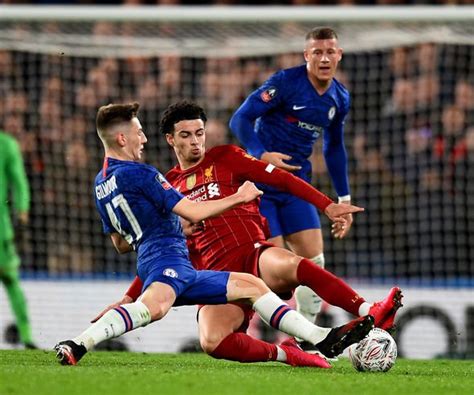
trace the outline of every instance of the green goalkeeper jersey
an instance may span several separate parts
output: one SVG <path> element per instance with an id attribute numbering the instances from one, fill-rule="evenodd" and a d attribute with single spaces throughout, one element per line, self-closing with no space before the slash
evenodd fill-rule
<path id="1" fill-rule="evenodd" d="M 7 240 L 12 239 L 14 235 L 9 210 L 11 204 L 17 212 L 28 212 L 30 203 L 30 195 L 29 186 L 25 171 L 21 153 L 19 146 L 15 139 L 1 131 L 0 132 L 0 240 Z M 11 195 L 13 199 L 13 205 L 8 201 Z"/>

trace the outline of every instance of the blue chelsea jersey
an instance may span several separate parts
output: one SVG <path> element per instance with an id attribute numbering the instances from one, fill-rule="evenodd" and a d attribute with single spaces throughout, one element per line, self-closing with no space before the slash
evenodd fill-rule
<path id="1" fill-rule="evenodd" d="M 311 167 L 308 159 L 312 152 L 315 141 L 323 134 L 323 149 L 330 173 L 339 196 L 349 193 L 346 168 L 347 158 L 343 138 L 344 121 L 350 106 L 350 95 L 346 88 L 334 78 L 329 88 L 322 96 L 316 91 L 308 78 L 306 64 L 299 66 L 282 70 L 274 74 L 259 88 L 249 95 L 245 101 L 232 117 L 230 124 L 232 130 L 250 153 L 260 159 L 264 151 L 285 153 L 293 157 L 288 163 L 302 166 L 302 170 L 295 174 L 307 180 L 310 180 Z"/>
<path id="2" fill-rule="evenodd" d="M 94 192 L 96 205 L 102 221 L 104 233 L 119 233 L 137 252 L 138 265 L 145 262 L 171 256 L 188 257 L 185 239 L 178 216 L 171 211 L 184 196 L 173 188 L 156 168 L 142 163 L 106 158 L 101 172 L 96 176 Z"/>

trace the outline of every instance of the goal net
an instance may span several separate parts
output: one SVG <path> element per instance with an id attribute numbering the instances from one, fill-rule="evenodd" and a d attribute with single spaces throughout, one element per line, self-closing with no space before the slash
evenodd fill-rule
<path id="1" fill-rule="evenodd" d="M 397 283 L 415 286 L 473 287 L 474 273 L 474 13 L 471 7 L 361 8 L 296 8 L 265 7 L 243 8 L 209 7 L 97 7 L 77 8 L 1 6 L 0 13 L 0 127 L 19 139 L 32 189 L 31 224 L 19 239 L 23 277 L 38 279 L 128 279 L 135 275 L 135 256 L 118 256 L 102 232 L 91 194 L 93 178 L 101 166 L 103 152 L 95 133 L 94 120 L 97 107 L 110 102 L 140 101 L 142 123 L 149 137 L 145 159 L 165 173 L 176 161 L 157 129 L 161 111 L 174 101 L 185 98 L 197 100 L 208 112 L 208 139 L 210 144 L 236 143 L 226 127 L 230 116 L 250 92 L 277 70 L 303 63 L 304 34 L 315 26 L 331 26 L 337 31 L 344 54 L 337 78 L 347 86 L 352 95 L 352 106 L 345 130 L 353 201 L 367 210 L 356 216 L 351 234 L 343 241 L 330 239 L 329 224 L 323 219 L 327 268 L 351 281 L 383 285 Z M 335 198 L 321 153 L 321 147 L 317 145 L 312 156 L 314 185 Z M 460 317 L 460 326 L 469 320 Z"/>

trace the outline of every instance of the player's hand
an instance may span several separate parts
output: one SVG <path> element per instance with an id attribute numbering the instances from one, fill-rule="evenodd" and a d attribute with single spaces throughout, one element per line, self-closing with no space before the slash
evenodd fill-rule
<path id="1" fill-rule="evenodd" d="M 361 212 L 365 210 L 360 207 L 352 205 L 348 203 L 332 203 L 326 208 L 325 213 L 330 219 L 334 222 L 332 226 L 332 233 L 335 238 L 341 239 L 345 237 L 349 231 L 351 227 L 353 220 L 352 212 L 353 213 Z"/>
<path id="2" fill-rule="evenodd" d="M 328 206 L 327 206 L 324 212 L 332 222 L 346 222 L 347 218 L 344 217 L 350 214 L 364 211 L 364 208 L 359 207 L 354 205 L 343 203 L 332 203 Z"/>
<path id="3" fill-rule="evenodd" d="M 129 296 L 128 295 L 124 295 L 124 297 L 119 301 L 115 303 L 109 305 L 103 310 L 94 318 L 91 321 L 91 323 L 95 323 L 97 321 L 106 313 L 110 310 L 118 307 L 123 304 L 132 303 L 133 299 Z"/>
<path id="4" fill-rule="evenodd" d="M 302 166 L 296 166 L 285 163 L 284 161 L 293 159 L 292 158 L 292 157 L 288 155 L 278 152 L 264 152 L 261 157 L 261 160 L 272 164 L 277 167 L 290 172 L 300 170 Z"/>
<path id="5" fill-rule="evenodd" d="M 193 223 L 181 217 L 180 218 L 181 224 L 183 228 L 183 232 L 186 237 L 191 235 L 196 232 L 203 231 L 205 230 L 205 225 L 204 221 L 201 221 L 197 223 Z"/>
<path id="6" fill-rule="evenodd" d="M 345 222 L 346 223 L 337 222 L 333 223 L 331 232 L 336 239 L 341 239 L 345 237 L 348 233 L 350 229 L 353 222 L 353 218 L 352 214 L 346 214 L 342 216 L 344 218 Z"/>
<path id="7" fill-rule="evenodd" d="M 256 187 L 254 183 L 249 181 L 245 181 L 239 188 L 237 192 L 237 193 L 240 197 L 242 199 L 242 203 L 246 203 L 251 201 L 260 196 L 264 193 Z"/>

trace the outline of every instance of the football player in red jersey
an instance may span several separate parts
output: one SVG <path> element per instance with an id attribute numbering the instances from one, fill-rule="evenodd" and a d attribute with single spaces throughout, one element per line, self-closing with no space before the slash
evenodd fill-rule
<path id="1" fill-rule="evenodd" d="M 369 304 L 342 280 L 308 260 L 299 256 L 288 250 L 274 246 L 266 241 L 265 220 L 260 214 L 257 202 L 250 202 L 197 224 L 183 223 L 193 264 L 199 269 L 234 271 L 251 273 L 261 278 L 276 293 L 289 295 L 297 285 L 307 285 L 329 303 L 358 316 L 374 315 L 376 326 L 386 329 L 392 328 L 396 311 L 401 305 L 401 290 L 395 286 L 382 302 Z M 266 184 L 291 193 L 312 203 L 334 221 L 344 221 L 343 215 L 363 211 L 358 207 L 346 204 L 337 204 L 303 180 L 270 164 L 255 159 L 237 146 L 227 145 L 215 147 L 205 153 L 205 128 L 206 116 L 202 108 L 191 102 L 181 101 L 168 107 L 161 120 L 160 129 L 175 152 L 179 163 L 167 173 L 167 179 L 175 188 L 192 200 L 197 201 L 217 199 L 234 193 L 245 180 Z M 215 358 L 222 358 L 244 362 L 254 362 L 274 360 L 281 351 L 278 346 L 253 338 L 245 333 L 253 312 L 244 305 L 234 303 L 223 305 L 202 305 L 199 312 L 199 326 L 200 342 L 204 351 Z M 138 276 L 121 302 L 135 300 L 141 292 L 141 283 Z"/>

